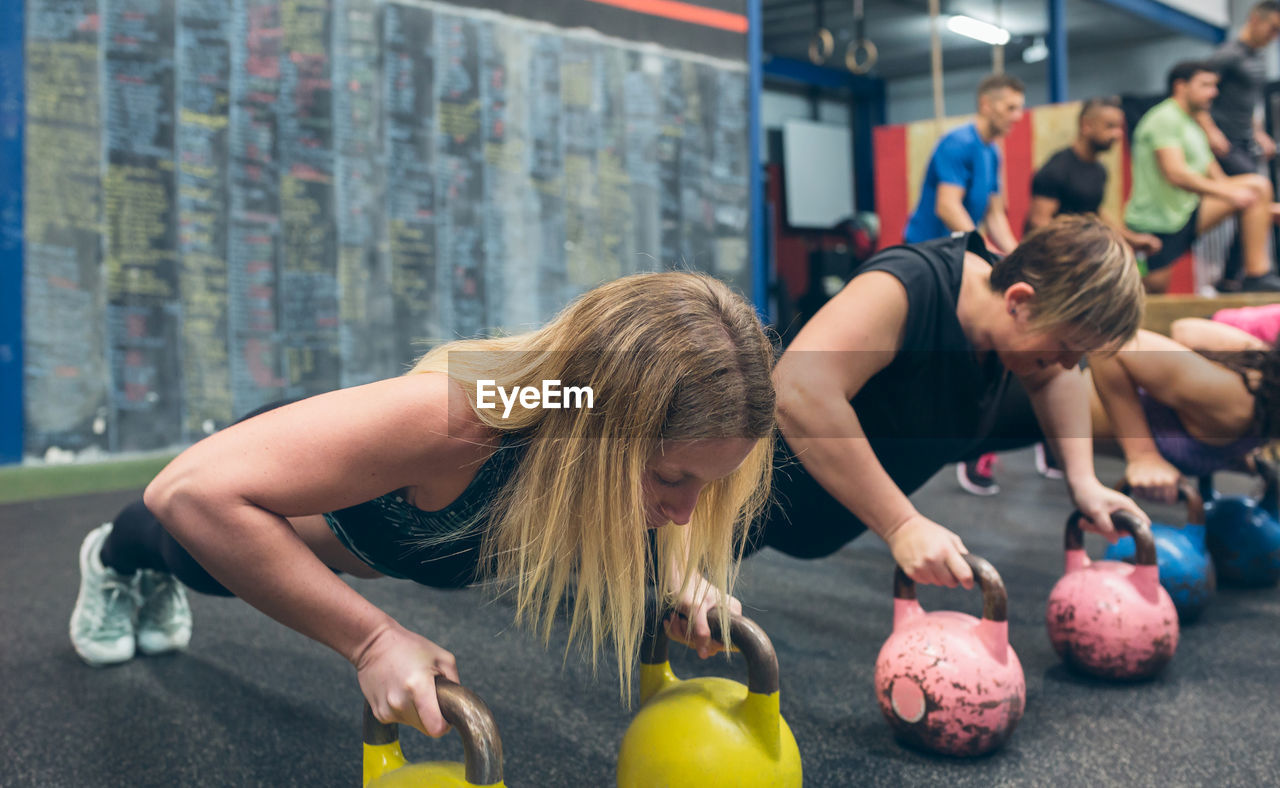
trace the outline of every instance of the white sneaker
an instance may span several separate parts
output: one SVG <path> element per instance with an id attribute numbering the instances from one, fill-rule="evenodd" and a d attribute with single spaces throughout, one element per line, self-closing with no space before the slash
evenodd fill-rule
<path id="1" fill-rule="evenodd" d="M 1064 473 L 1058 463 L 1056 457 L 1049 452 L 1045 443 L 1042 442 L 1035 444 L 1035 466 L 1038 473 L 1044 477 L 1050 479 L 1060 479 L 1064 478 Z"/>
<path id="2" fill-rule="evenodd" d="M 74 648 L 83 660 L 92 666 L 102 666 L 129 661 L 135 654 L 134 617 L 138 605 L 133 590 L 133 578 L 122 575 L 102 564 L 100 557 L 101 548 L 112 529 L 112 524 L 107 523 L 91 531 L 82 542 L 79 559 L 81 580 L 78 597 L 70 621 L 70 637 Z"/>
<path id="3" fill-rule="evenodd" d="M 138 572 L 136 587 L 139 605 L 136 629 L 137 647 L 143 654 L 154 655 L 185 649 L 189 644 L 192 631 L 192 616 L 185 590 L 173 575 L 162 571 L 143 569 Z"/>

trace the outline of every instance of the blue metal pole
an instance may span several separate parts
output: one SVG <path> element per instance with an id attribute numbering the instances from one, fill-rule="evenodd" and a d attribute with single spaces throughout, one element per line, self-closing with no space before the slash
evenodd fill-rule
<path id="1" fill-rule="evenodd" d="M 807 62 L 773 55 L 763 65 L 763 73 L 773 79 L 833 90 L 847 90 L 855 97 L 877 97 L 881 92 L 883 87 L 881 78 L 854 74 L 845 70 L 815 66 Z"/>
<path id="2" fill-rule="evenodd" d="M 1058 103 L 1067 101 L 1068 85 L 1068 49 L 1066 11 L 1066 0 L 1047 0 L 1048 22 L 1048 34 L 1046 43 L 1049 51 L 1048 62 L 1049 103 Z"/>
<path id="3" fill-rule="evenodd" d="M 885 124 L 886 114 L 886 90 L 883 80 L 876 79 L 874 88 L 865 95 L 853 98 L 851 104 L 854 118 L 853 129 L 853 155 L 855 179 L 855 205 L 857 211 L 875 211 L 875 169 L 873 131 L 876 126 Z"/>
<path id="4" fill-rule="evenodd" d="M 748 64 L 749 70 L 748 101 L 750 237 L 750 256 L 753 279 L 752 298 L 757 310 L 762 317 L 769 320 L 768 297 L 769 276 L 764 203 L 763 162 L 761 152 L 761 102 L 763 85 L 761 0 L 747 0 L 748 29 Z"/>
<path id="5" fill-rule="evenodd" d="M 24 30 L 24 2 L 0 3 L 0 464 L 19 462 L 22 457 L 24 420 L 23 391 L 23 257 L 24 116 L 25 112 L 23 48 Z"/>

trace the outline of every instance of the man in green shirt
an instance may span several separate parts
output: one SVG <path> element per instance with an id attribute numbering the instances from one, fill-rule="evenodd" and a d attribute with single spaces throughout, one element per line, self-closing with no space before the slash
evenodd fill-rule
<path id="1" fill-rule="evenodd" d="M 1280 278 L 1274 274 L 1266 243 L 1271 221 L 1280 216 L 1269 180 L 1255 173 L 1227 177 L 1213 155 L 1207 136 L 1194 117 L 1208 110 L 1217 94 L 1218 76 L 1211 64 L 1189 60 L 1175 65 L 1168 75 L 1169 97 L 1147 112 L 1134 130 L 1132 149 L 1133 186 L 1124 221 L 1132 231 L 1154 234 L 1161 242 L 1160 251 L 1148 257 L 1144 282 L 1149 292 L 1166 292 L 1171 278 L 1171 264 L 1181 257 L 1201 234 L 1233 215 L 1239 217 L 1245 271 L 1242 291 L 1280 291 Z"/>

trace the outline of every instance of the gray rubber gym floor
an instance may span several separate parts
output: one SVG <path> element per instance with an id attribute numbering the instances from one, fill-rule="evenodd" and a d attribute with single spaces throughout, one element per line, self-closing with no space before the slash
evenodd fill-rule
<path id="1" fill-rule="evenodd" d="M 1076 677 L 1060 668 L 1043 629 L 1044 602 L 1061 569 L 1061 530 L 1068 506 L 1064 485 L 1035 476 L 1029 451 L 1003 455 L 1000 496 L 978 500 L 959 491 L 949 469 L 914 497 L 920 510 L 952 526 L 1000 571 L 1010 592 L 1011 639 L 1027 674 L 1027 711 L 1007 748 L 989 757 L 964 761 L 926 755 L 899 747 L 882 719 L 871 689 L 874 659 L 891 626 L 891 563 L 883 543 L 867 537 L 824 561 L 802 562 L 768 551 L 747 563 L 739 595 L 778 648 L 784 712 L 799 742 L 807 786 L 1022 785 L 1276 785 L 1280 771 L 1280 659 L 1277 655 L 1280 591 L 1221 591 L 1199 623 L 1184 630 L 1175 661 L 1157 681 L 1118 686 Z M 0 652 L 0 724 L 4 755 L 0 783 L 7 786 L 354 786 L 360 781 L 360 695 L 353 670 L 341 658 L 236 601 L 192 595 L 196 627 L 190 652 L 98 670 L 84 666 L 69 646 L 66 623 L 78 589 L 77 547 L 86 532 L 137 494 L 120 492 L 0 507 L 0 590 L 4 645 Z M 447 593 L 387 580 L 352 582 L 370 599 L 456 655 L 464 681 L 493 708 L 503 736 L 507 782 L 511 786 L 605 786 L 612 783 L 618 743 L 629 720 L 606 665 L 595 679 L 587 666 L 512 629 L 510 608 L 470 591 Z M 672 655 L 678 675 L 717 673 L 746 678 L 740 659 L 700 661 L 677 646 Z M 401 735 L 411 759 L 462 758 L 457 735 L 435 742 L 407 731 Z M 925 608 L 980 609 L 978 592 L 921 588 Z M 1117 476 L 1119 464 L 1100 461 L 1104 478 Z M 1091 553 L 1099 554 L 1103 543 L 1094 536 Z"/>

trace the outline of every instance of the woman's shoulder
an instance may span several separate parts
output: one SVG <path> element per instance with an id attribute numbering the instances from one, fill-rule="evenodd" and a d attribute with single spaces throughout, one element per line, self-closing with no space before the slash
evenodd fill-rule
<path id="1" fill-rule="evenodd" d="M 475 454 L 471 459 L 487 457 L 499 444 L 501 437 L 498 431 L 483 422 L 477 414 L 464 387 L 446 373 L 441 372 L 412 373 L 393 379 L 403 391 L 407 407 L 419 412 L 424 424 L 435 434 L 443 438 L 447 446 L 463 454 Z"/>

